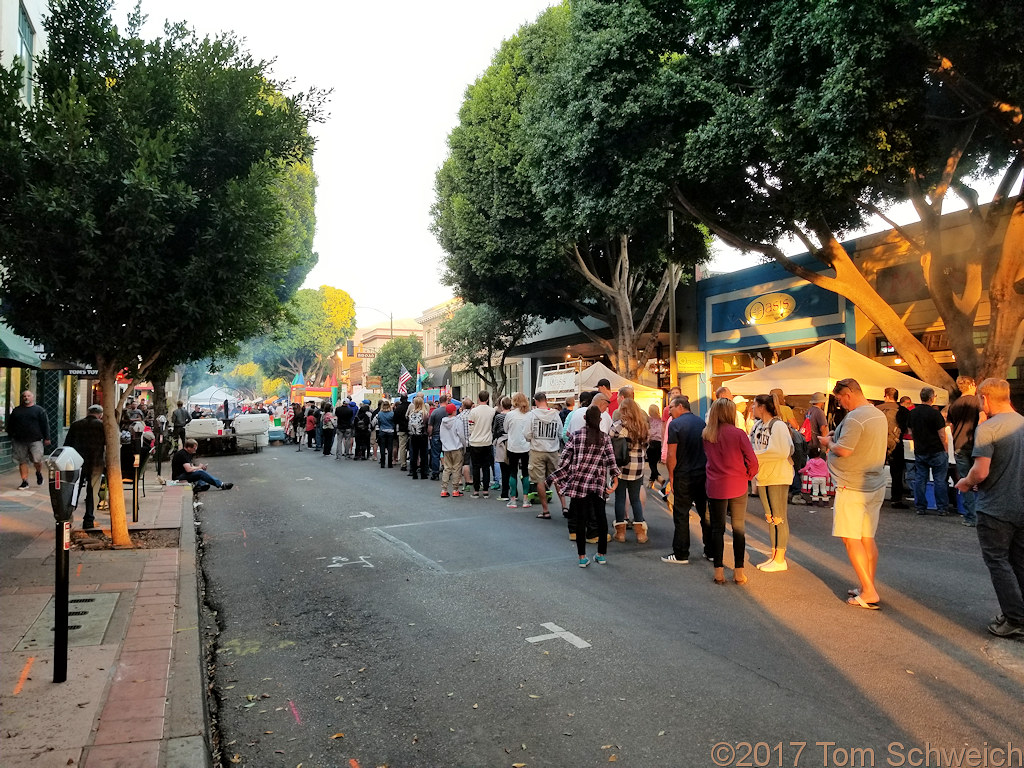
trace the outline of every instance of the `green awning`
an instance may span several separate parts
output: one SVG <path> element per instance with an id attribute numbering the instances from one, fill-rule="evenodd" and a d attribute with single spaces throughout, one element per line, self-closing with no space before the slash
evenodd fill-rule
<path id="1" fill-rule="evenodd" d="M 41 360 L 24 339 L 16 334 L 4 324 L 0 324 L 0 366 L 13 367 L 22 367 L 41 368 Z"/>

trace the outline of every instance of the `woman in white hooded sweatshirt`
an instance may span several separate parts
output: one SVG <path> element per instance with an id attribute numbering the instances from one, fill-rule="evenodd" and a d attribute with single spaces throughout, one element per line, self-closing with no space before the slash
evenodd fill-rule
<path id="1" fill-rule="evenodd" d="M 514 509 L 518 507 L 518 494 L 522 492 L 523 500 L 522 507 L 527 508 L 532 506 L 528 496 L 529 490 L 529 470 L 530 444 L 527 436 L 532 424 L 528 398 L 522 392 L 515 392 L 511 399 L 512 409 L 504 415 L 503 429 L 507 436 L 507 462 L 509 479 L 516 483 L 516 493 L 512 495 L 506 507 Z"/>
<path id="2" fill-rule="evenodd" d="M 778 417 L 774 398 L 771 394 L 755 396 L 752 409 L 755 420 L 750 436 L 759 467 L 757 477 L 758 493 L 764 510 L 772 542 L 772 553 L 770 559 L 756 566 L 763 572 L 786 571 L 788 567 L 786 556 L 789 535 L 788 514 L 788 491 L 794 476 L 794 468 L 792 458 L 793 444 L 788 425 Z"/>

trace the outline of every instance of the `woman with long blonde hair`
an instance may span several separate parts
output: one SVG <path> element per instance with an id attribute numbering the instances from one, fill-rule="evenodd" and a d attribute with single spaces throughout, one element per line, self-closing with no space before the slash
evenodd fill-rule
<path id="1" fill-rule="evenodd" d="M 714 581 L 718 584 L 724 584 L 724 535 L 726 514 L 730 515 L 733 541 L 734 567 L 734 580 L 737 585 L 748 582 L 744 571 L 745 559 L 745 518 L 748 482 L 758 475 L 758 461 L 746 433 L 735 426 L 736 406 L 730 399 L 716 399 L 708 412 L 706 427 L 702 434 L 706 460 L 706 485 L 709 507 L 711 538 L 711 554 L 715 570 Z"/>
<path id="2" fill-rule="evenodd" d="M 410 445 L 410 476 L 414 479 L 427 479 L 429 471 L 428 454 L 428 440 L 427 431 L 429 416 L 429 412 L 421 395 L 417 395 L 407 413 L 409 441 Z"/>
<path id="3" fill-rule="evenodd" d="M 650 420 L 632 398 L 626 398 L 620 401 L 609 435 L 612 439 L 619 438 L 628 440 L 628 462 L 620 467 L 621 473 L 615 493 L 615 527 L 614 540 L 624 543 L 626 532 L 626 497 L 628 493 L 633 516 L 633 529 L 636 534 L 638 543 L 646 543 L 648 538 L 641 493 L 645 468 L 645 457 L 650 431 Z"/>
<path id="4" fill-rule="evenodd" d="M 528 438 L 532 424 L 529 402 L 525 394 L 517 391 L 511 398 L 511 410 L 505 414 L 503 427 L 507 437 L 507 477 L 504 485 L 509 485 L 510 481 L 515 484 L 515 493 L 510 492 L 510 499 L 506 507 L 515 509 L 519 506 L 518 496 L 521 491 L 523 498 L 522 507 L 527 508 L 532 506 L 527 495 L 529 491 L 529 469 L 530 445 Z M 517 472 L 521 479 L 517 480 Z"/>

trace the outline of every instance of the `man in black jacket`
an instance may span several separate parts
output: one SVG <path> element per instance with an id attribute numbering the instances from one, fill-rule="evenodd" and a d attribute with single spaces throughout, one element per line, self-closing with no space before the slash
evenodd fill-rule
<path id="1" fill-rule="evenodd" d="M 396 429 L 398 436 L 398 450 L 396 458 L 396 463 L 400 463 L 400 471 L 407 471 L 408 439 L 408 411 L 410 406 L 407 394 L 401 394 L 399 403 L 394 407 L 394 418 Z"/>
<path id="2" fill-rule="evenodd" d="M 64 444 L 74 449 L 83 457 L 82 480 L 86 487 L 85 511 L 83 518 L 83 529 L 95 528 L 94 512 L 98 505 L 102 476 L 104 472 L 105 438 L 102 420 L 103 416 L 103 409 L 101 405 L 95 404 L 89 407 L 86 417 L 71 423 Z"/>
<path id="3" fill-rule="evenodd" d="M 339 461 L 342 456 L 351 458 L 352 454 L 353 426 L 353 418 L 355 414 L 355 409 L 351 400 L 346 399 L 339 402 L 335 409 L 336 425 L 337 432 L 336 436 L 337 440 L 335 455 L 335 459 Z"/>
<path id="4" fill-rule="evenodd" d="M 909 423 L 914 438 L 915 467 L 914 498 L 916 513 L 924 516 L 927 512 L 926 488 L 930 469 L 932 474 L 934 495 L 937 512 L 940 516 L 948 514 L 948 492 L 947 479 L 949 468 L 949 459 L 945 420 L 940 412 L 933 407 L 935 391 L 932 387 L 923 387 L 920 393 L 921 405 L 910 412 Z"/>
<path id="5" fill-rule="evenodd" d="M 19 490 L 29 489 L 28 476 L 28 464 L 35 464 L 37 485 L 41 485 L 43 481 L 42 469 L 43 447 L 50 445 L 48 421 L 44 410 L 35 403 L 35 394 L 27 389 L 22 393 L 21 404 L 12 410 L 7 421 L 6 428 L 12 442 L 14 462 L 19 465 L 21 480 Z"/>

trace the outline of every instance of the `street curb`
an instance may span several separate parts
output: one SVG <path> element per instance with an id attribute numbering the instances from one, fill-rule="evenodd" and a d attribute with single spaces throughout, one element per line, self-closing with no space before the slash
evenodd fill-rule
<path id="1" fill-rule="evenodd" d="M 165 749 L 161 765 L 165 768 L 212 768 L 213 764 L 205 680 L 205 665 L 200 632 L 200 599 L 197 560 L 196 531 L 190 492 L 182 497 L 181 525 L 179 543 L 179 566 L 178 593 L 167 695 L 168 699 L 164 737 Z"/>

